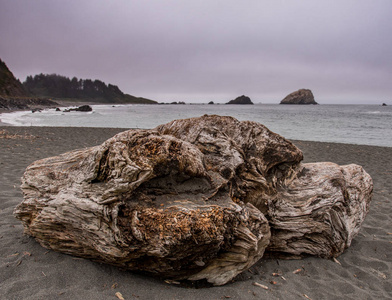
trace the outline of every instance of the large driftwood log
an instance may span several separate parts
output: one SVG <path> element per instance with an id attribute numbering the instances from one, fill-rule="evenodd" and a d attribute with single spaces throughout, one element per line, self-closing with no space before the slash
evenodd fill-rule
<path id="1" fill-rule="evenodd" d="M 195 145 L 204 153 L 206 162 L 211 165 L 221 174 L 228 173 L 227 169 L 234 170 L 229 178 L 229 183 L 232 187 L 231 196 L 244 202 L 251 203 L 266 215 L 271 227 L 271 242 L 267 249 L 270 256 L 294 258 L 311 255 L 327 258 L 337 257 L 350 245 L 353 237 L 357 234 L 369 208 L 373 186 L 372 178 L 358 165 L 339 166 L 331 163 L 301 164 L 302 152 L 289 142 L 260 124 L 253 122 L 241 122 L 229 117 L 205 116 L 201 118 L 178 120 L 157 127 L 158 131 L 171 135 Z M 235 157 L 241 157 L 240 163 L 233 163 Z"/>
<path id="2" fill-rule="evenodd" d="M 28 167 L 22 179 L 23 201 L 15 210 L 15 216 L 22 221 L 26 232 L 34 237 L 45 247 L 58 251 L 170 278 L 196 280 L 205 279 L 216 285 L 224 284 L 262 258 L 266 247 L 269 253 L 285 254 L 293 256 L 314 255 L 325 257 L 336 257 L 347 247 L 358 230 L 367 212 L 372 190 L 372 179 L 361 167 L 353 165 L 341 167 L 331 163 L 301 164 L 302 152 L 290 142 L 256 122 L 240 122 L 230 117 L 204 116 L 199 118 L 174 121 L 151 130 L 132 130 L 120 133 L 99 146 L 67 153 L 38 161 Z"/>
<path id="3" fill-rule="evenodd" d="M 353 238 L 359 231 L 361 225 L 368 211 L 373 187 L 371 178 L 362 167 L 354 164 L 341 166 L 331 163 L 308 163 L 300 166 L 296 174 L 279 185 L 277 196 L 269 201 L 269 206 L 268 218 L 270 223 L 272 234 L 271 242 L 267 249 L 270 255 L 294 258 L 310 255 L 326 258 L 337 257 L 350 245 Z"/>

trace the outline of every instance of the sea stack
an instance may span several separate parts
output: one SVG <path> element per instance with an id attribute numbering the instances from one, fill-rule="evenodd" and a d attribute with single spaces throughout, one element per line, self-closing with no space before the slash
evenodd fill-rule
<path id="1" fill-rule="evenodd" d="M 314 104 L 318 104 L 314 99 L 313 92 L 309 89 L 301 89 L 299 90 L 294 92 L 286 96 L 280 103 L 281 104 L 298 104 L 303 105 Z"/>
<path id="2" fill-rule="evenodd" d="M 241 96 L 240 96 L 235 99 L 228 102 L 227 104 L 253 104 L 253 103 L 250 98 L 244 95 L 243 95 Z"/>

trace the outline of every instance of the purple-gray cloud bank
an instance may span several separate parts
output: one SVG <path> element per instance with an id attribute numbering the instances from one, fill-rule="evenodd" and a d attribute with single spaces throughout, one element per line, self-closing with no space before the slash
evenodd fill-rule
<path id="1" fill-rule="evenodd" d="M 277 103 L 291 92 L 301 88 L 311 88 L 318 103 L 392 103 L 392 40 L 390 36 L 392 29 L 392 1 L 386 0 L 273 1 L 229 0 L 204 1 L 160 0 L 143 1 L 71 0 L 0 0 L 0 57 L 22 82 L 29 75 L 41 73 L 55 73 L 71 77 L 98 79 L 117 85 L 126 93 L 163 101 L 205 102 L 209 101 L 224 102 L 243 94 L 248 95 L 254 102 Z"/>

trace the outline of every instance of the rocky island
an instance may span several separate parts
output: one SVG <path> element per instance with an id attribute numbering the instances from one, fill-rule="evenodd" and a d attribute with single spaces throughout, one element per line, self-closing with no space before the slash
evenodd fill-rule
<path id="1" fill-rule="evenodd" d="M 240 96 L 235 99 L 228 102 L 227 104 L 253 104 L 253 103 L 250 98 L 244 95 L 243 95 L 241 96 Z"/>
<path id="2" fill-rule="evenodd" d="M 314 99 L 313 92 L 309 89 L 301 89 L 292 93 L 291 93 L 284 98 L 280 103 L 281 104 L 294 104 L 305 105 L 314 104 L 314 105 L 318 104 Z"/>

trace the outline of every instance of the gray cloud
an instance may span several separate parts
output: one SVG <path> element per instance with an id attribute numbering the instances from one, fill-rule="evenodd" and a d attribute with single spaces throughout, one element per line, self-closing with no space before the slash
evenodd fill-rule
<path id="1" fill-rule="evenodd" d="M 195 102 L 209 100 L 224 102 L 241 94 L 247 94 L 257 102 L 279 102 L 285 95 L 299 88 L 311 88 L 320 103 L 373 103 L 388 102 L 392 97 L 392 86 L 389 81 L 392 76 L 392 47 L 390 13 L 392 9 L 392 0 L 308 1 L 182 1 L 178 0 L 160 1 L 49 0 L 0 0 L 0 56 L 8 65 L 17 77 L 24 81 L 26 76 L 41 73 L 54 73 L 82 78 L 100 79 L 108 83 L 116 84 L 125 92 L 162 101 L 182 100 Z"/>

